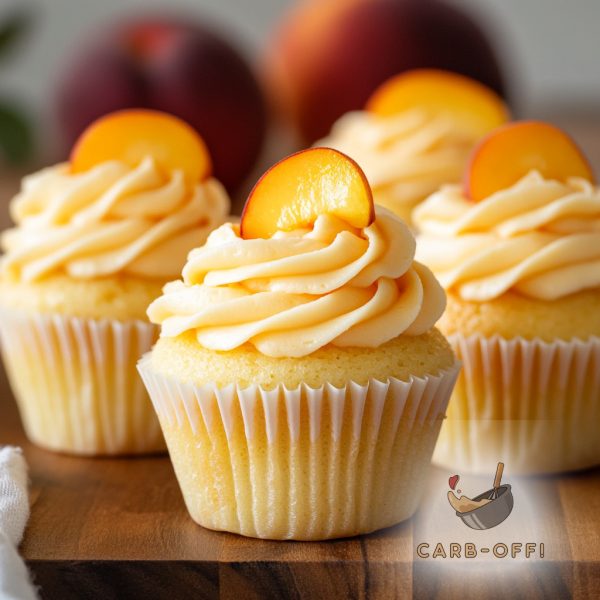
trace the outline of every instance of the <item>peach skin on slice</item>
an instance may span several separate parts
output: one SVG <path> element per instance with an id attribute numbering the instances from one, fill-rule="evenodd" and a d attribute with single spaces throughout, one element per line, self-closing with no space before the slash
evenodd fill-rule
<path id="1" fill-rule="evenodd" d="M 374 221 L 375 215 L 371 189 L 361 168 L 351 159 L 339 151 L 328 148 L 312 148 L 295 153 L 282 160 L 269 169 L 259 180 L 247 199 L 242 216 L 240 228 L 241 236 L 246 239 L 271 237 L 276 231 L 288 231 L 311 226 L 320 214 L 335 215 L 357 228 L 365 228 Z"/>
<path id="2" fill-rule="evenodd" d="M 581 177 L 594 182 L 592 169 L 581 151 L 571 137 L 557 127 L 548 123 L 537 121 L 522 121 L 507 124 L 493 131 L 480 141 L 473 151 L 465 172 L 464 185 L 466 195 L 475 202 L 480 201 L 497 191 L 511 186 L 531 170 L 538 170 L 544 177 L 564 181 L 573 176 Z"/>
<path id="3" fill-rule="evenodd" d="M 509 113 L 505 104 L 497 94 L 482 84 L 465 76 L 446 71 L 433 69 L 416 69 L 394 76 L 382 84 L 372 95 L 365 106 L 368 111 L 383 116 L 389 116 L 404 111 L 420 107 L 430 111 L 434 114 L 449 114 L 460 127 L 476 137 L 480 137 L 509 120 Z"/>
<path id="4" fill-rule="evenodd" d="M 148 156 L 153 157 L 161 167 L 168 171 L 181 169 L 189 182 L 197 182 L 209 176 L 212 168 L 210 155 L 204 142 L 194 129 L 182 120 L 169 114 L 158 111 L 142 109 L 131 109 L 114 112 L 100 118 L 91 124 L 80 136 L 73 148 L 70 159 L 72 172 L 77 173 L 85 171 L 105 161 L 119 160 L 136 167 L 141 160 Z"/>

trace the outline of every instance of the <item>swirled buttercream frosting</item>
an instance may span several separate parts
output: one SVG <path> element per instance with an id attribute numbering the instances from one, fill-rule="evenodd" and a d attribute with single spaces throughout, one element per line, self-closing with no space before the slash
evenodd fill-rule
<path id="1" fill-rule="evenodd" d="M 229 199 L 221 184 L 212 178 L 194 185 L 187 184 L 183 172 L 164 173 L 152 158 L 146 158 L 135 168 L 118 161 L 105 162 L 85 172 L 72 174 L 67 163 L 53 166 L 25 178 L 20 192 L 11 202 L 10 213 L 17 226 L 4 232 L 1 240 L 4 253 L 1 265 L 3 276 L 13 280 L 33 281 L 61 271 L 75 278 L 93 278 L 121 273 L 147 278 L 168 280 L 178 276 L 189 251 L 204 241 L 211 230 L 224 222 L 229 210 Z"/>
<path id="2" fill-rule="evenodd" d="M 249 342 L 264 355 L 294 357 L 305 356 L 326 345 L 376 347 L 400 335 L 419 335 L 431 329 L 445 308 L 445 295 L 440 285 L 426 267 L 414 261 L 415 243 L 413 235 L 402 221 L 386 209 L 378 209 L 376 221 L 363 230 L 357 230 L 334 216 L 324 215 L 318 217 L 312 228 L 278 233 L 268 239 L 242 239 L 237 225 L 226 224 L 212 232 L 205 245 L 192 251 L 184 268 L 182 279 L 166 284 L 163 295 L 149 305 L 148 314 L 151 321 L 161 325 L 161 335 L 171 337 L 193 331 L 199 344 L 211 350 L 229 351 Z"/>
<path id="3" fill-rule="evenodd" d="M 476 141 L 470 133 L 459 129 L 455 121 L 444 115 L 432 115 L 425 110 L 416 109 L 389 116 L 381 116 L 365 111 L 357 111 L 346 114 L 334 124 L 330 135 L 316 145 L 336 148 L 353 158 L 363 169 L 373 190 L 375 202 L 388 208 L 407 220 L 414 206 L 439 188 L 442 184 L 458 182 L 461 178 L 469 153 Z"/>
<path id="4" fill-rule="evenodd" d="M 600 287 L 600 189 L 585 179 L 571 178 L 565 183 L 543 177 L 538 171 L 532 171 L 511 187 L 499 191 L 476 203 L 469 200 L 459 186 L 445 186 L 414 210 L 413 217 L 420 231 L 417 258 L 430 266 L 444 287 L 465 300 L 488 301 L 511 291 L 536 299 L 553 300 L 582 290 Z"/>

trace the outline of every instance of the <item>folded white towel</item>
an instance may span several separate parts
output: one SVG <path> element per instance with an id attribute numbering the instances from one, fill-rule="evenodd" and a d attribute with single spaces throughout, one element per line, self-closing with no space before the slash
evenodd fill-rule
<path id="1" fill-rule="evenodd" d="M 20 449 L 14 447 L 6 446 L 0 448 L 0 600 L 36 600 L 37 596 L 32 585 L 25 565 L 18 553 L 17 548 L 22 538 L 29 515 L 29 506 L 27 490 L 27 468 L 25 460 Z"/>

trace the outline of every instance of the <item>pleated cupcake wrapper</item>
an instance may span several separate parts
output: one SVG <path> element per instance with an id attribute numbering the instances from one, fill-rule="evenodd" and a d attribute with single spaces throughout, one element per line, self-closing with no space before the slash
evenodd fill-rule
<path id="1" fill-rule="evenodd" d="M 453 335 L 449 339 L 463 367 L 448 409 L 448 416 L 442 428 L 434 456 L 434 462 L 457 471 L 492 473 L 498 461 L 503 461 L 511 473 L 550 473 L 580 469 L 600 464 L 600 338 L 594 336 L 588 340 L 545 342 L 539 339 L 527 340 L 520 338 L 507 340 L 498 336 L 490 337 Z"/>
<path id="2" fill-rule="evenodd" d="M 152 368 L 150 355 L 140 361 L 138 367 L 159 417 L 186 504 L 194 520 L 208 528 L 231 531 L 254 537 L 281 539 L 323 539 L 363 533 L 391 525 L 411 516 L 417 506 L 439 429 L 459 368 L 458 364 L 436 376 L 412 378 L 407 382 L 394 379 L 384 382 L 372 380 L 366 385 L 351 383 L 341 388 L 328 384 L 316 389 L 303 384 L 293 390 L 281 385 L 270 391 L 256 385 L 243 388 L 237 385 L 219 387 L 214 384 L 196 385 L 171 379 L 158 373 Z"/>
<path id="3" fill-rule="evenodd" d="M 136 370 L 136 362 L 142 354 L 149 351 L 159 332 L 154 325 L 140 321 L 121 322 L 116 320 L 79 318 L 55 314 L 31 313 L 2 307 L 0 311 L 0 331 L 3 358 L 27 435 L 34 443 L 53 450 L 84 455 L 113 455 L 146 453 L 164 450 L 165 446 L 159 424 L 147 394 Z"/>

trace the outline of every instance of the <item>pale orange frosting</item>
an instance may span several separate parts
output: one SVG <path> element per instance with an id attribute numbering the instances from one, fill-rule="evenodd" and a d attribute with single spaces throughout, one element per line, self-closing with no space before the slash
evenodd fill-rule
<path id="1" fill-rule="evenodd" d="M 600 287 L 600 189 L 585 179 L 571 178 L 566 183 L 544 178 L 538 171 L 532 171 L 512 186 L 475 203 L 468 199 L 460 186 L 446 186 L 414 210 L 413 217 L 420 231 L 417 257 L 431 268 L 444 287 L 466 300 L 479 301 L 491 300 L 511 290 L 536 299 L 551 300 L 584 290 Z"/>
<path id="2" fill-rule="evenodd" d="M 183 271 L 183 279 L 166 285 L 162 296 L 149 306 L 148 315 L 151 321 L 161 325 L 161 335 L 173 337 L 192 330 L 201 345 L 209 349 L 227 351 L 249 342 L 267 356 L 305 356 L 326 345 L 376 347 L 400 335 L 419 335 L 431 329 L 445 308 L 445 294 L 428 268 L 414 261 L 415 243 L 413 235 L 401 220 L 385 209 L 378 209 L 376 221 L 363 230 L 357 230 L 335 217 L 326 215 L 319 216 L 312 229 L 276 233 L 271 239 L 241 239 L 237 225 L 225 224 L 212 233 L 204 246 L 191 252 Z"/>
<path id="3" fill-rule="evenodd" d="M 50 167 L 25 178 L 20 193 L 11 201 L 10 212 L 17 226 L 2 234 L 2 246 L 5 252 L 2 261 L 2 275 L 12 280 L 34 281 L 57 272 L 63 272 L 74 278 L 92 278 L 123 273 L 147 278 L 170 279 L 177 277 L 189 251 L 205 240 L 209 232 L 224 221 L 229 211 L 229 198 L 218 180 L 210 179 L 192 186 L 186 183 L 183 172 L 163 173 L 152 158 L 146 158 L 135 169 L 117 161 L 105 162 L 86 172 L 75 174 L 71 173 L 67 164 Z"/>

